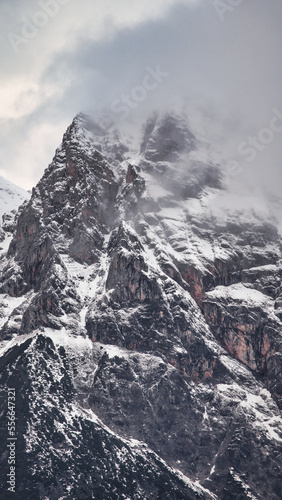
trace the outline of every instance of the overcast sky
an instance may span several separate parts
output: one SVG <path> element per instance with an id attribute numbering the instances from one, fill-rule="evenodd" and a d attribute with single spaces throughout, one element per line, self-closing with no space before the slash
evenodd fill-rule
<path id="1" fill-rule="evenodd" d="M 116 113 L 116 119 L 122 116 L 131 124 L 139 124 L 151 109 L 167 106 L 185 107 L 195 131 L 206 138 L 227 161 L 233 160 L 239 164 L 241 173 L 238 178 L 269 187 L 281 187 L 282 89 L 282 29 L 282 0 L 141 0 L 36 0 L 0 0 L 1 49 L 0 100 L 1 153 L 0 158 L 0 175 L 27 189 L 35 185 L 50 162 L 66 128 L 80 110 L 99 116 L 104 112 Z M 122 115 L 120 104 L 125 96 L 132 96 L 133 91 L 133 107 L 126 105 L 128 112 Z M 160 75 L 153 80 L 152 73 L 158 69 Z M 151 87 L 144 91 L 144 82 Z"/>

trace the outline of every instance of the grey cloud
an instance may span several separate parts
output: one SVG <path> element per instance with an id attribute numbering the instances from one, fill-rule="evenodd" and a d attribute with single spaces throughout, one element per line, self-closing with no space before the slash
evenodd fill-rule
<path id="1" fill-rule="evenodd" d="M 199 117 L 191 120 L 198 132 L 207 138 L 227 159 L 234 159 L 242 164 L 242 173 L 234 182 L 268 183 L 270 188 L 280 182 L 280 135 L 276 135 L 272 143 L 256 157 L 256 161 L 249 165 L 244 156 L 238 153 L 238 146 L 250 136 L 258 133 L 261 128 L 267 127 L 274 107 L 282 109 L 281 92 L 282 61 L 280 56 L 282 39 L 280 24 L 282 7 L 280 0 L 272 0 L 271 4 L 258 0 L 245 0 L 231 12 L 226 13 L 222 22 L 219 18 L 211 2 L 202 0 L 196 8 L 175 2 L 166 16 L 153 20 L 148 20 L 131 28 L 112 30 L 102 39 L 94 41 L 80 31 L 75 44 L 66 50 L 52 52 L 52 59 L 47 61 L 40 85 L 61 87 L 63 91 L 51 96 L 38 105 L 34 111 L 14 124 L 14 133 L 19 136 L 18 149 L 14 155 L 20 155 L 21 130 L 33 130 L 45 123 L 60 122 L 63 128 L 79 110 L 96 114 L 102 109 L 109 110 L 113 101 L 121 98 L 122 94 L 130 94 L 133 88 L 141 85 L 148 65 L 154 68 L 158 66 L 170 75 L 135 108 L 131 110 L 127 120 L 131 123 L 139 123 L 151 109 L 170 105 L 183 105 L 187 112 Z M 1 158 L 5 161 L 13 154 L 13 140 L 9 138 Z M 52 156 L 50 143 L 45 163 L 36 167 L 35 181 L 39 177 Z M 27 54 L 26 66 L 28 71 L 32 66 L 31 55 Z M 57 145 L 61 137 L 54 137 L 53 150 Z M 0 127 L 5 129 L 5 122 Z"/>

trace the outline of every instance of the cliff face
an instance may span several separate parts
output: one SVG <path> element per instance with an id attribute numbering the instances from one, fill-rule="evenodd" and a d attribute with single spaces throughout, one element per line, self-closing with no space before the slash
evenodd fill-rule
<path id="1" fill-rule="evenodd" d="M 78 115 L 65 134 L 52 162 L 33 191 L 31 198 L 20 210 L 9 250 L 0 256 L 1 381 L 4 386 L 16 388 L 17 398 L 18 465 L 17 484 L 27 499 L 197 499 L 280 499 L 282 486 L 281 455 L 282 448 L 281 311 L 281 247 L 279 235 L 272 221 L 252 210 L 219 210 L 213 199 L 225 200 L 220 168 L 211 162 L 197 159 L 198 144 L 184 119 L 174 114 L 151 118 L 145 127 L 140 154 L 134 157 L 128 142 L 116 131 L 106 132 L 84 115 Z M 6 483 L 7 455 L 5 451 L 1 456 L 1 480 Z M 2 415 L 8 412 L 5 392 L 0 401 Z M 7 440 L 6 423 L 1 423 L 1 441 Z"/>

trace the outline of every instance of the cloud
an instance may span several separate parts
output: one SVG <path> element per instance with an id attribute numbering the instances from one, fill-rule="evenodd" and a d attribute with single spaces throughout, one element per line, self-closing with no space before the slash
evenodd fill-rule
<path id="1" fill-rule="evenodd" d="M 126 0 L 101 2 L 86 0 L 80 3 L 71 0 L 61 5 L 56 17 L 50 17 L 47 24 L 15 54 L 8 38 L 3 45 L 3 68 L 0 79 L 1 90 L 0 97 L 1 102 L 0 131 L 4 139 L 1 156 L 0 172 L 11 180 L 29 188 L 39 179 L 58 145 L 65 129 L 75 114 L 81 110 L 94 114 L 101 110 L 110 111 L 114 102 L 132 94 L 133 89 L 142 87 L 148 66 L 155 70 L 159 66 L 168 76 L 135 107 L 130 109 L 126 119 L 131 126 L 142 121 L 152 109 L 169 105 L 186 109 L 196 133 L 210 142 L 215 150 L 227 160 L 238 161 L 242 167 L 240 176 L 234 179 L 234 183 L 265 183 L 270 187 L 281 181 L 280 165 L 281 149 L 280 134 L 275 134 L 273 141 L 257 154 L 251 165 L 245 156 L 238 152 L 239 145 L 269 125 L 274 107 L 282 110 L 280 93 L 282 70 L 281 53 L 282 37 L 280 23 L 282 8 L 281 0 L 272 0 L 271 4 L 260 0 L 246 0 L 224 13 L 224 20 L 220 19 L 212 1 L 165 0 L 136 2 Z M 22 3 L 1 2 L 0 7 L 4 15 L 0 16 L 2 33 L 22 33 L 22 15 L 31 20 L 40 9 L 38 2 L 30 1 Z M 121 118 L 121 114 L 116 113 L 116 119 Z"/>
<path id="2" fill-rule="evenodd" d="M 134 2 L 127 0 L 106 0 L 102 2 L 87 0 L 78 3 L 74 0 L 51 0 L 16 2 L 1 1 L 0 6 L 0 25 L 2 34 L 1 57 L 2 64 L 0 82 L 0 131 L 5 140 L 3 141 L 0 168 L 2 173 L 17 183 L 23 177 L 24 187 L 30 187 L 37 181 L 59 141 L 66 127 L 75 113 L 86 106 L 87 99 L 93 102 L 93 91 L 98 91 L 97 82 L 102 90 L 107 75 L 102 71 L 98 74 L 92 57 L 87 64 L 87 47 L 97 47 L 96 52 L 99 58 L 99 46 L 107 45 L 109 58 L 116 38 L 122 30 L 127 29 L 134 33 L 135 26 L 165 17 L 172 6 L 180 4 L 197 5 L 197 0 L 186 1 L 164 0 Z M 38 140 L 42 142 L 41 151 L 41 163 L 38 155 Z M 83 67 L 76 62 L 76 58 L 84 60 Z M 49 129 L 48 137 L 43 132 L 48 125 Z M 41 28 L 37 26 L 40 21 L 46 24 Z M 38 130 L 42 130 L 42 136 L 38 137 Z M 58 135 L 58 123 L 62 124 Z M 25 176 L 20 176 L 24 167 Z M 118 60 L 115 67 L 118 73 Z M 24 148 L 27 155 L 21 154 Z"/>

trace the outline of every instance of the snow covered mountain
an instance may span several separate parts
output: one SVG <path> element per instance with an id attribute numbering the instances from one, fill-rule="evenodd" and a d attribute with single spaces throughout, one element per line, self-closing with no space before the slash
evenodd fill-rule
<path id="1" fill-rule="evenodd" d="M 5 213 L 9 213 L 13 210 L 17 210 L 19 206 L 27 199 L 29 198 L 29 194 L 23 189 L 17 186 L 4 178 L 0 176 L 0 219 L 2 222 L 2 217 Z"/>
<path id="2" fill-rule="evenodd" d="M 250 207 L 243 210 L 227 204 L 220 167 L 211 161 L 200 161 L 199 146 L 184 117 L 171 113 L 151 117 L 145 126 L 139 154 L 131 151 L 129 141 L 114 130 L 108 132 L 80 113 L 67 130 L 53 160 L 17 217 L 17 223 L 10 246 L 0 261 L 0 344 L 1 385 L 16 389 L 17 443 L 16 495 L 5 490 L 9 471 L 7 441 L 7 391 L 1 394 L 1 477 L 3 498 L 50 499 L 181 500 L 204 499 L 233 500 L 280 500 L 282 485 L 281 455 L 282 449 L 282 344 L 281 238 L 271 217 Z"/>
<path id="3" fill-rule="evenodd" d="M 7 249 L 9 244 L 11 240 L 12 232 L 14 228 L 15 220 L 15 215 L 20 205 L 26 200 L 30 197 L 29 193 L 4 178 L 0 176 L 0 254 Z"/>

